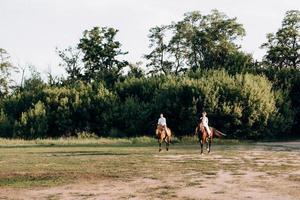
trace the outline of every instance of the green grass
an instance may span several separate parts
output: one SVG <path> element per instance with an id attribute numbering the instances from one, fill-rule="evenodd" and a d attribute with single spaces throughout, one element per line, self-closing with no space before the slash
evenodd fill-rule
<path id="1" fill-rule="evenodd" d="M 4 186 L 23 187 L 34 187 L 53 186 L 58 185 L 67 180 L 62 178 L 64 177 L 59 176 L 55 176 L 57 175 L 50 173 L 48 174 L 46 173 L 38 175 L 33 173 L 31 174 L 14 174 L 7 176 L 9 177 L 4 177 L 0 179 L 0 186 Z"/>
<path id="2" fill-rule="evenodd" d="M 29 140 L 14 140 L 0 139 L 0 187 L 13 188 L 28 188 L 57 186 L 82 181 L 116 180 L 129 181 L 138 178 L 147 178 L 155 180 L 163 180 L 169 177 L 178 177 L 187 185 L 193 186 L 201 185 L 200 179 L 193 183 L 192 178 L 199 177 L 213 179 L 217 177 L 219 172 L 224 171 L 230 172 L 230 174 L 242 176 L 248 171 L 267 172 L 274 174 L 286 173 L 300 168 L 300 163 L 286 162 L 283 164 L 278 164 L 274 161 L 283 159 L 290 160 L 295 160 L 298 154 L 291 155 L 289 151 L 264 150 L 261 146 L 257 146 L 253 143 L 242 143 L 233 140 L 223 141 L 216 141 L 212 147 L 212 154 L 208 155 L 200 156 L 199 144 L 191 139 L 185 138 L 170 146 L 170 151 L 158 153 L 158 147 L 155 139 L 147 137 L 140 137 L 138 138 L 129 138 L 113 139 L 109 138 L 87 139 L 59 139 L 53 140 L 49 139 Z M 177 189 L 167 186 L 164 188 L 160 188 L 159 192 L 170 197 L 175 195 L 174 190 Z M 267 164 L 260 164 L 261 158 L 267 159 L 271 159 Z M 299 182 L 299 177 L 290 177 L 289 179 Z M 254 157 L 253 152 L 260 154 Z M 54 199 L 57 197 L 48 197 Z"/>
<path id="3" fill-rule="evenodd" d="M 143 136 L 142 137 L 126 138 L 92 138 L 80 139 L 73 137 L 68 138 L 48 139 L 25 140 L 23 139 L 6 139 L 0 138 L 0 147 L 4 147 L 11 146 L 15 147 L 20 146 L 56 146 L 84 146 L 105 145 L 146 145 L 153 144 L 157 142 L 155 138 Z"/>
<path id="4" fill-rule="evenodd" d="M 142 137 L 122 138 L 105 138 L 101 137 L 97 138 L 91 138 L 81 139 L 74 137 L 67 138 L 47 139 L 23 140 L 25 139 L 8 139 L 0 138 L 0 147 L 6 147 L 10 146 L 14 147 L 23 146 L 31 147 L 36 146 L 89 146 L 102 145 L 111 146 L 115 145 L 120 146 L 133 145 L 142 146 L 149 145 L 153 145 L 157 144 L 157 139 L 153 137 L 141 136 Z M 174 137 L 172 139 L 172 144 L 193 144 L 197 143 L 197 137 L 185 136 L 180 138 Z M 233 139 L 214 139 L 213 143 L 216 144 L 230 145 L 247 144 L 250 142 L 248 141 L 241 141 Z"/>

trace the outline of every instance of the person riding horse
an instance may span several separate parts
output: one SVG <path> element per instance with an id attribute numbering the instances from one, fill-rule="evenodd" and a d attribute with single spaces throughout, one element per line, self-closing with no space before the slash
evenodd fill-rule
<path id="1" fill-rule="evenodd" d="M 162 115 L 164 114 L 160 114 L 160 118 L 158 120 L 158 124 L 157 122 L 158 127 L 161 126 L 162 126 L 163 130 L 166 131 L 167 124 L 166 123 L 166 118 Z"/>
<path id="2" fill-rule="evenodd" d="M 226 136 L 227 135 L 219 131 L 212 127 L 209 127 L 208 124 L 208 119 L 206 116 L 206 112 L 203 112 L 199 122 L 195 130 L 195 135 L 199 137 L 198 138 L 200 143 L 201 150 L 201 154 L 203 154 L 203 144 L 206 144 L 208 154 L 210 151 L 211 145 L 213 138 L 213 137 L 218 136 L 220 139 L 222 136 Z"/>
<path id="3" fill-rule="evenodd" d="M 201 116 L 200 121 L 206 130 L 209 136 L 210 139 L 211 137 L 211 131 L 208 125 L 208 118 L 206 117 L 207 113 L 205 112 L 206 111 L 202 112 L 202 118 Z"/>
<path id="4" fill-rule="evenodd" d="M 159 119 L 158 120 L 156 131 L 156 135 L 158 139 L 159 147 L 159 151 L 161 151 L 161 145 L 163 141 L 166 143 L 166 149 L 168 152 L 169 146 L 169 145 L 171 142 L 171 138 L 172 134 L 171 130 L 167 127 L 166 120 L 167 119 L 163 117 L 163 114 L 161 114 Z"/>

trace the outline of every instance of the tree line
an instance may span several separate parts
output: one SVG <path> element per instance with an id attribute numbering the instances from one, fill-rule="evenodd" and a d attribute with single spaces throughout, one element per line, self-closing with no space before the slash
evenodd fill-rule
<path id="1" fill-rule="evenodd" d="M 10 74 L 15 68 L 10 61 L 9 55 L 4 49 L 0 49 L 0 137 L 33 139 L 38 138 L 70 136 L 83 132 L 93 133 L 99 136 L 124 137 L 143 135 L 153 135 L 158 116 L 162 112 L 167 118 L 168 125 L 177 136 L 192 134 L 201 113 L 204 109 L 208 114 L 211 125 L 225 132 L 232 138 L 258 139 L 271 138 L 282 138 L 288 136 L 299 136 L 300 120 L 300 70 L 300 33 L 300 12 L 296 10 L 287 11 L 278 32 L 267 34 L 266 42 L 260 46 L 267 51 L 261 62 L 256 60 L 250 54 L 242 51 L 238 41 L 244 37 L 246 32 L 242 24 L 238 23 L 236 18 L 231 18 L 217 10 L 213 10 L 205 16 L 199 11 L 185 13 L 182 20 L 165 25 L 153 27 L 149 31 L 149 52 L 144 55 L 145 63 L 131 63 L 121 57 L 129 52 L 123 50 L 120 42 L 115 39 L 119 30 L 109 27 L 95 27 L 90 30 L 85 30 L 77 45 L 56 51 L 61 60 L 60 66 L 66 70 L 67 77 L 53 77 L 50 73 L 47 81 L 42 80 L 40 73 L 33 69 L 29 78 L 23 80 L 21 86 L 11 84 Z"/>

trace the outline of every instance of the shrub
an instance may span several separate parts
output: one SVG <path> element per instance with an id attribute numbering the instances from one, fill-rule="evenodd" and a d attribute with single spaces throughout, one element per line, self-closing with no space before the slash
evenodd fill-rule
<path id="1" fill-rule="evenodd" d="M 47 133 L 47 129 L 48 129 L 46 112 L 45 105 L 41 102 L 40 101 L 34 105 L 34 107 L 25 112 L 22 113 L 21 117 L 19 122 L 16 122 L 16 134 L 15 136 L 22 138 L 29 139 L 42 138 L 46 137 Z"/>
<path id="2" fill-rule="evenodd" d="M 81 132 L 77 132 L 76 135 L 78 139 L 87 139 L 94 138 L 98 138 L 98 137 L 95 133 L 87 131 L 83 131 Z"/>
<path id="3" fill-rule="evenodd" d="M 6 113 L 5 114 L 2 108 L 0 111 L 0 137 L 3 137 L 7 138 L 12 137 L 13 126 Z"/>

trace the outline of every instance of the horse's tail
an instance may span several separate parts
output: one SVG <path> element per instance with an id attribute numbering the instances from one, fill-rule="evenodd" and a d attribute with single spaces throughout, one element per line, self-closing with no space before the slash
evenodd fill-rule
<path id="1" fill-rule="evenodd" d="M 213 128 L 216 135 L 216 136 L 220 137 L 225 136 L 227 135 L 223 133 L 222 132 L 217 130 L 218 129 Z"/>

